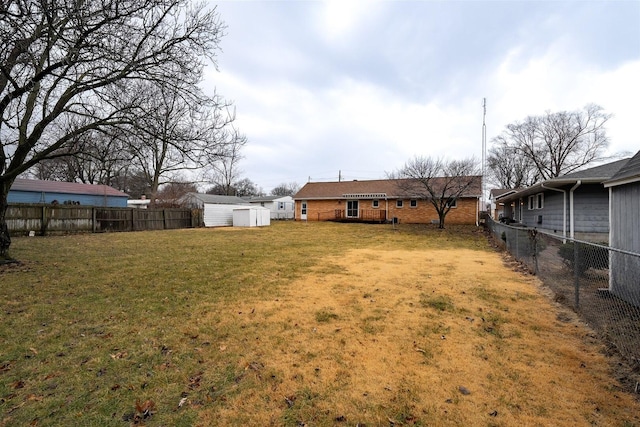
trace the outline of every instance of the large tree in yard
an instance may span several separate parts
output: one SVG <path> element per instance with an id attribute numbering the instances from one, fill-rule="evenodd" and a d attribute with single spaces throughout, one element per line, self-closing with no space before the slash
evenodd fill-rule
<path id="1" fill-rule="evenodd" d="M 526 179 L 526 174 L 532 175 L 538 179 L 547 180 L 573 172 L 591 163 L 606 160 L 605 152 L 609 144 L 606 134 L 605 125 L 612 116 L 603 111 L 602 107 L 594 104 L 588 104 L 582 110 L 553 112 L 547 112 L 540 116 L 530 116 L 521 122 L 508 124 L 502 134 L 493 139 L 494 145 L 490 152 L 489 166 L 497 176 L 503 173 L 497 168 L 507 163 L 528 168 L 523 182 L 516 178 L 516 184 L 531 184 L 530 179 Z M 500 162 L 495 155 L 510 157 Z M 492 159 L 497 160 L 494 164 L 490 163 Z"/>
<path id="2" fill-rule="evenodd" d="M 481 178 L 478 163 L 475 159 L 451 160 L 436 159 L 429 157 L 417 156 L 405 163 L 404 167 L 391 175 L 392 178 L 401 178 L 399 185 L 403 193 L 415 198 L 426 199 L 434 206 L 439 218 L 439 228 L 444 229 L 446 216 L 455 204 L 456 200 L 463 196 L 467 196 L 471 193 L 479 197 L 481 193 Z"/>
<path id="3" fill-rule="evenodd" d="M 189 0 L 3 0 L 0 4 L 0 259 L 7 258 L 10 241 L 5 219 L 8 193 L 15 178 L 43 160 L 70 154 L 83 135 L 119 126 L 132 126 L 131 116 L 141 109 L 135 96 L 128 99 L 132 102 L 122 102 L 122 91 L 135 90 L 140 82 L 147 81 L 163 87 L 196 86 L 201 80 L 203 67 L 208 62 L 215 62 L 215 56 L 224 28 L 215 9 L 208 9 L 204 3 L 194 5 Z"/>

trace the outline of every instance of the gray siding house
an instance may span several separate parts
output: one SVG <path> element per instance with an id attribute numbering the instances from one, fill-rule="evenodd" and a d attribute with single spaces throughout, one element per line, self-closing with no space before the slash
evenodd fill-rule
<path id="1" fill-rule="evenodd" d="M 495 197 L 496 203 L 504 204 L 504 215 L 525 226 L 538 229 L 568 237 L 607 243 L 609 230 L 609 192 L 602 184 L 613 177 L 630 159 L 624 159 L 541 182 L 529 187 Z"/>
<path id="2" fill-rule="evenodd" d="M 292 196 L 265 196 L 261 197 L 255 197 L 244 199 L 252 205 L 256 205 L 270 209 L 270 219 L 280 220 L 281 219 L 294 219 L 294 202 Z"/>
<path id="3" fill-rule="evenodd" d="M 609 190 L 610 202 L 610 236 L 609 245 L 614 248 L 640 254 L 640 150 L 609 180 L 604 183 L 604 187 Z M 623 252 L 611 251 L 610 266 L 610 280 L 609 289 L 612 293 L 640 308 L 640 257 Z"/>

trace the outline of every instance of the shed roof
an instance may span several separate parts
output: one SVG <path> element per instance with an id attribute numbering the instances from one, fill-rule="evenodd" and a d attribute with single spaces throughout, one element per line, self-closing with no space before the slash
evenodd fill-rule
<path id="1" fill-rule="evenodd" d="M 187 193 L 184 197 L 191 198 L 196 198 L 204 203 L 215 204 L 248 204 L 245 200 L 241 198 L 236 196 L 216 195 L 197 193 Z"/>
<path id="2" fill-rule="evenodd" d="M 332 199 L 355 198 L 367 198 L 374 199 L 412 197 L 416 196 L 407 190 L 407 185 L 416 180 L 402 179 L 388 179 L 386 180 L 362 180 L 331 182 L 308 182 L 293 198 L 297 200 L 306 199 Z M 481 176 L 474 176 L 472 185 L 465 192 L 461 197 L 479 197 L 481 194 Z M 434 178 L 436 185 L 444 183 L 446 178 Z"/>
<path id="3" fill-rule="evenodd" d="M 640 180 L 640 151 L 628 160 L 624 166 L 617 171 L 611 178 L 611 179 L 605 182 L 605 187 L 608 187 L 635 182 Z"/>
<path id="4" fill-rule="evenodd" d="M 127 194 L 109 186 L 103 185 L 97 185 L 80 183 L 38 180 L 17 178 L 12 185 L 10 191 L 58 193 L 65 194 L 92 195 L 118 197 L 129 197 Z"/>

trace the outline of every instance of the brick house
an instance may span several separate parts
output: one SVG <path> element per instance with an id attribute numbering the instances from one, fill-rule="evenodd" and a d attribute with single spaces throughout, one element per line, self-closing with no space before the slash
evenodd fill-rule
<path id="1" fill-rule="evenodd" d="M 296 220 L 319 221 L 387 222 L 395 218 L 401 223 L 427 224 L 439 222 L 437 212 L 429 200 L 421 196 L 417 196 L 407 189 L 407 179 L 376 180 L 329 182 L 309 182 L 294 196 Z M 446 217 L 445 224 L 478 224 L 479 202 L 481 195 L 481 177 L 472 177 L 473 183 L 462 196 L 453 201 L 452 206 Z"/>

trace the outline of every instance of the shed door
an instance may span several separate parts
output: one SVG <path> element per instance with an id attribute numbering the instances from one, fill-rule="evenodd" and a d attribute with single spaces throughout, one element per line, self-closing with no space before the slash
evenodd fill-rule
<path id="1" fill-rule="evenodd" d="M 302 201 L 301 204 L 301 220 L 306 220 L 307 218 L 307 201 Z"/>

